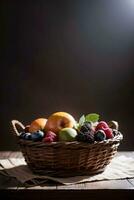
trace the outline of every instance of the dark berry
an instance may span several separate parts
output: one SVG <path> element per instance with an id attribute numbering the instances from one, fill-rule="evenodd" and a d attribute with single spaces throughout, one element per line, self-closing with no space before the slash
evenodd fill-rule
<path id="1" fill-rule="evenodd" d="M 103 130 L 99 130 L 95 132 L 94 136 L 94 140 L 97 141 L 102 141 L 106 139 L 106 135 L 104 131 Z"/>
<path id="2" fill-rule="evenodd" d="M 39 130 L 31 134 L 31 139 L 34 141 L 41 141 L 44 136 L 44 132 Z"/>
<path id="3" fill-rule="evenodd" d="M 23 132 L 20 134 L 20 138 L 27 140 L 31 140 L 31 133 L 27 133 Z"/>
<path id="4" fill-rule="evenodd" d="M 94 142 L 94 135 L 93 131 L 84 133 L 80 131 L 76 137 L 76 140 L 81 142 L 85 142 L 92 143 Z"/>
<path id="5" fill-rule="evenodd" d="M 24 139 L 25 133 L 26 132 L 21 132 L 19 137 L 23 139 Z"/>
<path id="6" fill-rule="evenodd" d="M 24 139 L 29 140 L 31 140 L 31 133 L 26 133 Z"/>
<path id="7" fill-rule="evenodd" d="M 85 132 L 87 132 L 91 130 L 92 128 L 92 124 L 89 122 L 85 122 L 83 126 L 81 126 L 80 131 Z"/>

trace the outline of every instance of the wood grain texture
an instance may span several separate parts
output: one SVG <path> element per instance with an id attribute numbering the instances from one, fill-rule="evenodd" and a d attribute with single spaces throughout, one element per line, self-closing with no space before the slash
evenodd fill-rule
<path id="1" fill-rule="evenodd" d="M 68 185 L 67 186 L 59 184 L 55 184 L 54 182 L 50 181 L 38 186 L 26 187 L 20 183 L 14 178 L 12 178 L 2 175 L 0 175 L 0 195 L 1 195 L 6 198 L 6 197 L 10 199 L 29 199 L 32 197 L 33 200 L 38 199 L 44 199 L 44 198 L 53 200 L 58 198 L 59 199 L 64 198 L 64 200 L 71 198 L 79 199 L 83 199 L 85 200 L 90 198 L 91 199 L 98 199 L 103 198 L 104 200 L 106 196 L 112 196 L 112 198 L 120 200 L 133 199 L 134 193 L 134 178 L 128 179 L 118 180 L 114 180 L 96 181 L 87 183 L 83 183 Z M 0 152 L 0 159 L 5 159 L 11 157 L 17 158 L 21 158 L 22 154 L 19 152 Z M 119 152 L 118 151 L 117 156 L 121 155 L 125 155 L 130 157 L 134 157 L 134 152 Z"/>
<path id="2" fill-rule="evenodd" d="M 134 187 L 131 183 L 126 180 L 109 180 L 111 181 L 107 180 L 109 181 L 97 181 L 86 183 L 77 184 L 66 186 L 57 186 L 57 189 L 61 189 L 65 190 L 72 189 L 70 190 L 78 189 L 87 190 L 92 189 L 90 190 L 95 189 L 134 189 Z"/>

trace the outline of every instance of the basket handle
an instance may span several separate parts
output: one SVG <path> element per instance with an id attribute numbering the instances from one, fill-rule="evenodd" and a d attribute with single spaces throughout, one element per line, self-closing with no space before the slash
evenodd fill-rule
<path id="1" fill-rule="evenodd" d="M 20 134 L 18 130 L 16 125 L 17 125 L 23 129 L 24 131 L 25 127 L 22 123 L 17 120 L 12 120 L 11 123 L 14 131 L 17 136 L 20 136 Z"/>

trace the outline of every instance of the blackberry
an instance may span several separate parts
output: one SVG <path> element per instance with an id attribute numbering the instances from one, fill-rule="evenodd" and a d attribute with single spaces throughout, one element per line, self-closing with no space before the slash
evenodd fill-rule
<path id="1" fill-rule="evenodd" d="M 90 122 L 85 122 L 83 126 L 81 126 L 80 131 L 85 133 L 91 131 L 92 129 L 92 123 Z"/>
<path id="2" fill-rule="evenodd" d="M 81 131 L 79 131 L 77 137 L 76 135 L 76 140 L 80 142 L 82 142 L 93 143 L 94 141 L 94 135 L 93 131 L 88 132 L 84 133 Z"/>

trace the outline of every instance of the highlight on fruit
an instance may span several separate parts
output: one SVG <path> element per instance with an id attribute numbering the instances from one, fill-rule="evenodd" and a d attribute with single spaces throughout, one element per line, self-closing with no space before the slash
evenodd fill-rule
<path id="1" fill-rule="evenodd" d="M 100 115 L 95 113 L 91 113 L 86 115 L 83 115 L 77 120 L 70 114 L 66 112 L 56 112 L 51 114 L 48 118 L 44 117 L 35 119 L 25 127 L 24 131 L 21 132 L 19 138 L 31 142 L 41 142 L 45 143 L 62 142 L 82 142 L 91 144 L 97 142 L 99 142 L 113 138 L 118 134 L 119 126 L 118 122 L 114 120 L 107 122 L 104 119 L 100 120 Z"/>

